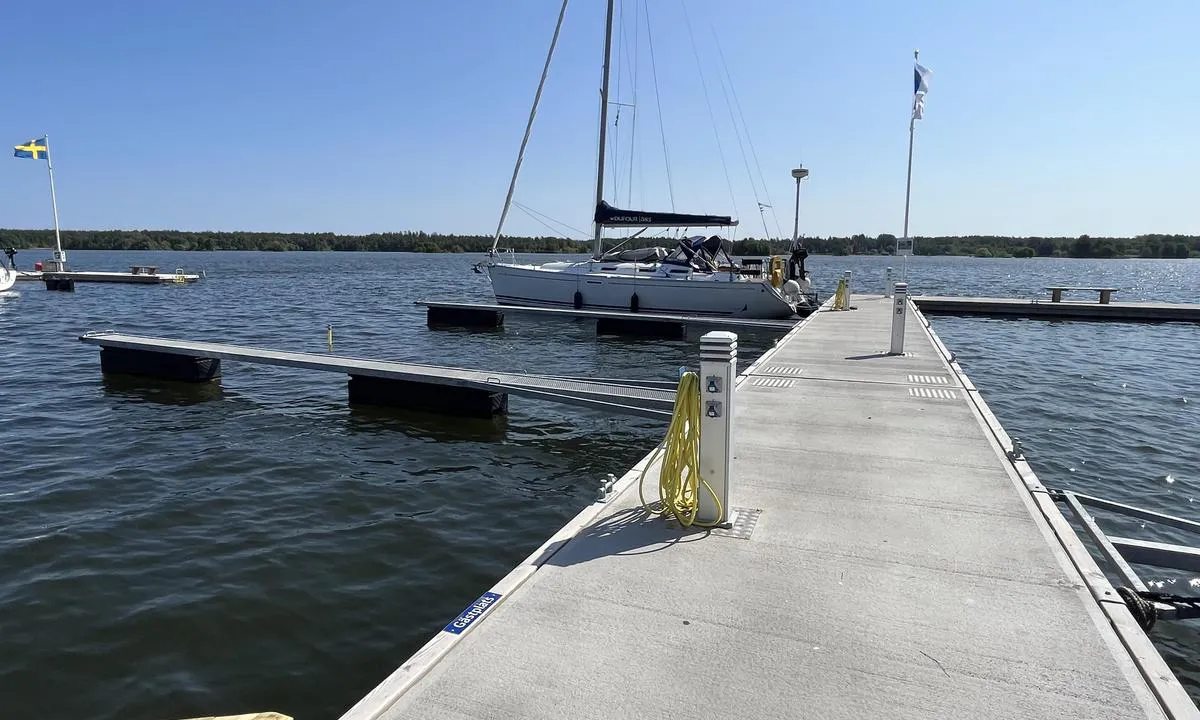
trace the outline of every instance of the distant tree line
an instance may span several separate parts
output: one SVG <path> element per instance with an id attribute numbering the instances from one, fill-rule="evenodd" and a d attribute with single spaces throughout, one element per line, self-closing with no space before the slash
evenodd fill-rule
<path id="1" fill-rule="evenodd" d="M 933 237 L 914 237 L 913 243 L 915 255 L 964 255 L 982 257 L 1052 257 L 1097 258 L 1135 257 L 1146 258 L 1186 258 L 1200 255 L 1200 236 L 1150 234 L 1128 238 L 1080 236 L 1076 238 L 1058 237 L 947 236 Z M 812 253 L 833 255 L 894 254 L 896 237 L 886 233 L 875 237 L 859 234 L 849 237 L 805 238 L 805 243 Z M 764 241 L 751 239 L 735 244 L 735 248 L 746 254 L 764 254 L 781 252 L 790 246 L 790 241 Z"/>
<path id="2" fill-rule="evenodd" d="M 493 245 L 491 236 L 446 235 L 421 232 L 384 233 L 365 235 L 341 235 L 326 233 L 217 232 L 191 232 L 168 230 L 114 230 L 100 231 L 71 230 L 62 232 L 63 249 L 96 250 L 192 250 L 329 251 L 454 252 L 486 252 Z M 569 253 L 582 251 L 585 246 L 579 242 L 557 237 L 504 238 L 504 247 L 512 246 L 521 252 Z M 54 239 L 53 230 L 20 230 L 0 229 L 0 246 L 17 248 L 53 247 Z"/>
<path id="3" fill-rule="evenodd" d="M 406 232 L 363 235 L 340 235 L 329 233 L 191 232 L 169 230 L 109 231 L 68 230 L 62 233 L 63 248 L 86 250 L 184 250 L 337 251 L 446 252 L 484 253 L 493 245 L 491 236 Z M 956 236 L 914 238 L 914 252 L 918 255 L 966 255 L 982 257 L 1181 258 L 1200 255 L 1200 236 L 1149 234 L 1130 238 L 1046 237 Z M 887 233 L 872 237 L 859 234 L 847 237 L 806 237 L 805 242 L 811 253 L 835 255 L 894 254 L 896 237 Z M 503 237 L 499 247 L 525 253 L 589 253 L 590 243 L 558 237 Z M 54 245 L 53 230 L 0 229 L 0 247 L 43 248 Z M 790 240 L 749 238 L 733 242 L 733 255 L 750 256 L 784 253 L 790 246 Z M 670 239 L 640 237 L 621 246 L 631 248 L 672 243 Z"/>

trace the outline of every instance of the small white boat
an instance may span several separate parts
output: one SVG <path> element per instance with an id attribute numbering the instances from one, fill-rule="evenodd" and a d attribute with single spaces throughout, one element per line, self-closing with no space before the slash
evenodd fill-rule
<path id="1" fill-rule="evenodd" d="M 5 292 L 11 289 L 17 280 L 17 272 L 9 267 L 0 259 L 0 293 Z"/>

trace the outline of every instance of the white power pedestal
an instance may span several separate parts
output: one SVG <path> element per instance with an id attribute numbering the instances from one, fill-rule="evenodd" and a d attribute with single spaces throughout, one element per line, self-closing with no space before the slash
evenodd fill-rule
<path id="1" fill-rule="evenodd" d="M 731 527 L 735 516 L 729 504 L 732 454 L 732 425 L 734 410 L 734 383 L 737 373 L 737 334 L 725 331 L 715 331 L 704 334 L 701 339 L 699 375 L 701 398 L 700 441 L 699 451 L 700 477 L 712 490 L 720 504 L 720 508 L 702 483 L 699 489 L 697 523 L 716 524 L 720 527 Z"/>
<path id="2" fill-rule="evenodd" d="M 890 355 L 903 355 L 906 313 L 907 307 L 907 283 L 901 282 L 895 284 L 893 305 Z"/>

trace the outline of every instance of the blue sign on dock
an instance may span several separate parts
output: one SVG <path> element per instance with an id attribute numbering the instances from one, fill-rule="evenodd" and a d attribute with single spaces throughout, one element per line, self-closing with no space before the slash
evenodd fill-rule
<path id="1" fill-rule="evenodd" d="M 454 634 L 460 634 L 485 613 L 502 597 L 499 593 L 486 592 L 443 629 Z"/>

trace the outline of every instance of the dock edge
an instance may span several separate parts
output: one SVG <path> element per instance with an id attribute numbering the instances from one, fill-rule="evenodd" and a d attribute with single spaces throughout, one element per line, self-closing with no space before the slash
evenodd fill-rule
<path id="1" fill-rule="evenodd" d="M 1057 541 L 1056 555 L 1070 562 L 1063 569 L 1079 576 L 1095 603 L 1087 608 L 1089 616 L 1102 628 L 1105 621 L 1122 645 L 1118 648 L 1109 647 L 1115 653 L 1122 652 L 1140 674 L 1131 681 L 1140 679 L 1148 687 L 1159 710 L 1173 720 L 1200 719 L 1200 710 L 1160 654 L 1150 638 L 1141 628 L 1100 567 L 1043 485 L 1027 459 L 1022 455 L 1012 456 L 1013 442 L 976 387 L 958 362 L 956 354 L 950 351 L 914 302 L 910 298 L 909 308 L 954 376 L 963 384 L 973 412 L 986 430 L 985 436 L 1004 461 L 1003 466 L 1048 542 Z M 1136 693 L 1144 703 L 1143 693 Z"/>

